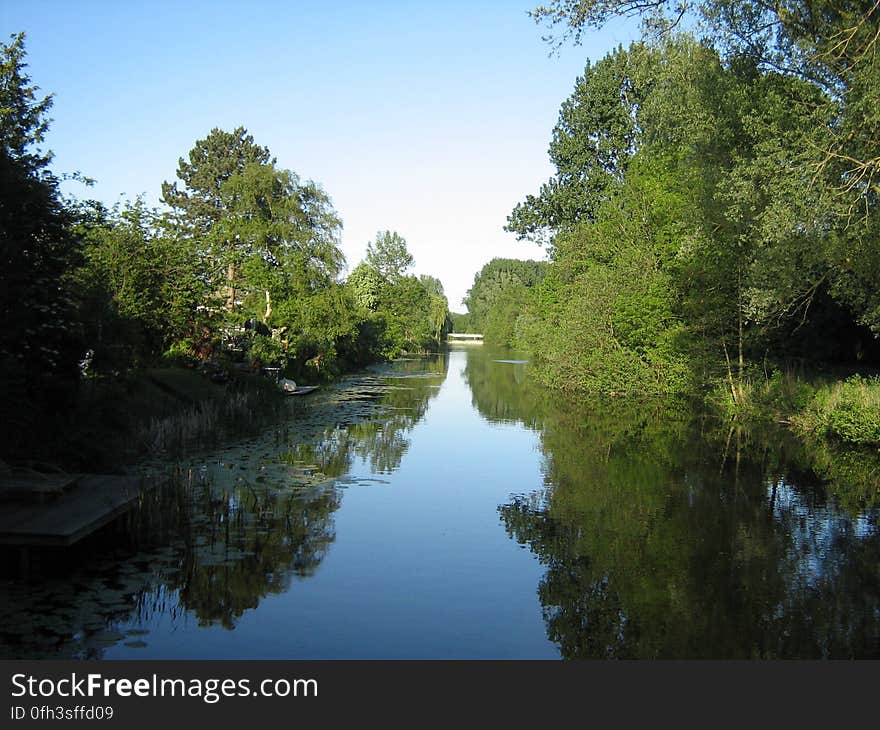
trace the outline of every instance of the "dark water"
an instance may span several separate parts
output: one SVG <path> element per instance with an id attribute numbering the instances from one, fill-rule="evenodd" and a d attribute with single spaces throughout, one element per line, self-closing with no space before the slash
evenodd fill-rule
<path id="1" fill-rule="evenodd" d="M 880 535 L 876 500 L 880 469 L 874 456 L 801 443 L 780 430 L 745 431 L 700 415 L 688 406 L 637 406 L 626 402 L 582 403 L 550 396 L 530 380 L 527 356 L 469 344 L 432 359 L 404 361 L 354 377 L 310 397 L 290 400 L 290 420 L 257 438 L 194 457 L 174 470 L 173 485 L 151 495 L 121 526 L 96 536 L 66 556 L 46 555 L 30 581 L 4 580 L 0 586 L 0 655 L 11 657 L 196 658 L 328 658 L 877 657 L 880 653 Z"/>

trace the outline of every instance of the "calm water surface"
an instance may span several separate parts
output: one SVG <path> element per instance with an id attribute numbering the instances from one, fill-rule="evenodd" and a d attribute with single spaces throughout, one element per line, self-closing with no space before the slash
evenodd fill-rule
<path id="1" fill-rule="evenodd" d="M 0 585 L 0 655 L 8 657 L 169 658 L 304 658 L 877 657 L 880 653 L 880 538 L 875 507 L 879 468 L 870 455 L 838 453 L 799 443 L 781 431 L 743 432 L 682 407 L 577 403 L 549 395 L 530 380 L 526 355 L 469 345 L 426 360 L 402 361 L 358 375 L 307 398 L 291 399 L 289 420 L 256 437 L 175 464 L 173 486 L 149 496 L 122 526 L 95 536 L 55 566 L 52 558 L 28 582 L 5 580 Z"/>

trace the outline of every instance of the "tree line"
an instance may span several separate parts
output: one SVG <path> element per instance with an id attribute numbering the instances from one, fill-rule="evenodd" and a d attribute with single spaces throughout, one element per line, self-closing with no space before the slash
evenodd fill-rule
<path id="1" fill-rule="evenodd" d="M 563 105 L 549 145 L 555 176 L 511 211 L 506 229 L 547 246 L 550 261 L 540 281 L 499 305 L 514 316 L 506 338 L 529 351 L 544 382 L 563 389 L 638 395 L 692 393 L 714 383 L 733 404 L 745 401 L 750 382 L 796 363 L 849 363 L 863 368 L 880 362 L 880 249 L 878 241 L 880 174 L 880 76 L 876 62 L 880 9 L 872 2 L 738 2 L 707 0 L 698 3 L 556 0 L 532 13 L 538 22 L 547 22 L 557 43 L 579 38 L 588 27 L 601 27 L 611 16 L 643 15 L 643 38 L 588 65 Z"/>
<path id="2" fill-rule="evenodd" d="M 165 363 L 192 365 L 206 361 L 252 368 L 273 367 L 289 377 L 318 381 L 377 360 L 437 348 L 450 324 L 447 301 L 439 279 L 407 274 L 414 262 L 404 238 L 394 231 L 379 231 L 363 260 L 346 280 L 345 259 L 340 248 L 341 220 L 324 188 L 284 167 L 244 129 L 213 129 L 179 160 L 175 180 L 162 184 L 162 209 L 148 206 L 141 198 L 112 206 L 63 195 L 60 177 L 51 170 L 51 153 L 43 150 L 53 97 L 41 95 L 27 73 L 25 37 L 21 32 L 0 45 L 0 212 L 0 399 L 11 416 L 4 422 L 5 440 L 35 429 L 50 414 L 70 409 L 83 376 L 102 376 Z"/>

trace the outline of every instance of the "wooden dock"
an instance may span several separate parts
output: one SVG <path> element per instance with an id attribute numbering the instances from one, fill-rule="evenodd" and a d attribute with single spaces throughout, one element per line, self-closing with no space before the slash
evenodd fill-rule
<path id="1" fill-rule="evenodd" d="M 116 475 L 53 475 L 46 478 L 12 476 L 0 477 L 0 545 L 27 547 L 65 547 L 73 544 L 104 526 L 131 508 L 141 493 L 141 478 Z"/>

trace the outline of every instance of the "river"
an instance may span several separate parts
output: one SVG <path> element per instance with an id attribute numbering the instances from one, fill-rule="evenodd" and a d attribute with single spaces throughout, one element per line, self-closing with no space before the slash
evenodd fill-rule
<path id="1" fill-rule="evenodd" d="M 139 509 L 26 582 L 4 580 L 0 600 L 0 655 L 7 657 L 319 659 L 348 658 L 778 658 L 877 657 L 880 653 L 880 532 L 876 507 L 877 463 L 871 458 L 805 445 L 780 428 L 742 430 L 683 404 L 589 403 L 547 393 L 531 379 L 527 355 L 455 344 L 442 355 L 372 368 L 306 397 L 290 398 L 288 418 L 256 437 L 191 456 L 175 466 L 172 485 L 147 496 Z"/>

